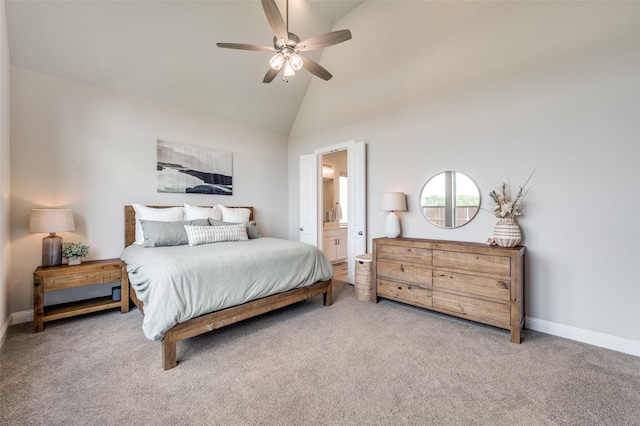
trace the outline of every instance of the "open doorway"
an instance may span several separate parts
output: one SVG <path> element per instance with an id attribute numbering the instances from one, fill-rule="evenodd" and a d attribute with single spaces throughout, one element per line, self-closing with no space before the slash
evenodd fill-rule
<path id="1" fill-rule="evenodd" d="M 355 142 L 352 141 L 317 149 L 314 154 L 300 155 L 300 198 L 299 235 L 300 241 L 323 248 L 324 230 L 323 225 L 326 218 L 326 212 L 323 203 L 323 190 L 324 182 L 322 172 L 323 159 L 330 154 L 339 152 L 346 151 L 347 164 L 345 180 L 340 178 L 338 173 L 338 182 L 342 181 L 347 188 L 345 207 L 340 205 L 347 230 L 347 256 L 348 282 L 355 283 L 355 257 L 367 252 L 366 217 L 366 177 L 365 146 L 364 142 Z M 333 185 L 334 193 L 339 191 Z"/>
<path id="2" fill-rule="evenodd" d="M 346 262 L 348 255 L 348 174 L 347 149 L 321 155 L 322 181 L 320 198 L 322 202 L 322 226 L 321 230 L 320 247 L 329 261 L 335 264 Z"/>

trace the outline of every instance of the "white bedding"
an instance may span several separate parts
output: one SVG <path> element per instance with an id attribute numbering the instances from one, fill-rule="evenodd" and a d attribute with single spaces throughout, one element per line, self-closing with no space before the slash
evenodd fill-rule
<path id="1" fill-rule="evenodd" d="M 177 324 L 198 316 L 292 289 L 331 279 L 333 275 L 333 268 L 322 252 L 313 246 L 298 242 L 264 237 L 247 241 L 218 243 L 195 246 L 145 247 L 134 244 L 124 249 L 121 258 L 126 263 L 130 283 L 139 299 L 144 303 L 143 333 L 151 340 L 161 340 L 167 330 Z"/>

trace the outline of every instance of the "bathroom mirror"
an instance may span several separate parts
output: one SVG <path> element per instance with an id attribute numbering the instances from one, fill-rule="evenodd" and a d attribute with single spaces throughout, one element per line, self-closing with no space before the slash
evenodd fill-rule
<path id="1" fill-rule="evenodd" d="M 445 171 L 434 176 L 425 183 L 420 195 L 420 209 L 425 217 L 434 225 L 444 228 L 456 228 L 464 225 L 473 219 L 479 210 L 480 202 L 480 192 L 474 181 L 463 173 L 452 171 Z"/>
<path id="2" fill-rule="evenodd" d="M 330 222 L 330 213 L 335 203 L 334 194 L 334 180 L 331 178 L 323 178 L 323 222 Z"/>

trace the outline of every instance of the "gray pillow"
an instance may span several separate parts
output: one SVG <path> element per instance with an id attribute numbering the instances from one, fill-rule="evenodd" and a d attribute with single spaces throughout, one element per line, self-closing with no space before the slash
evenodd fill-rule
<path id="1" fill-rule="evenodd" d="M 255 221 L 249 221 L 244 223 L 247 229 L 247 234 L 249 239 L 253 239 L 261 237 L 261 235 L 257 229 L 257 225 Z M 209 217 L 209 221 L 212 226 L 223 226 L 234 225 L 239 224 L 234 222 L 226 222 L 220 221 Z"/>
<path id="2" fill-rule="evenodd" d="M 197 220 L 165 222 L 159 221 L 140 220 L 144 236 L 143 247 L 152 247 L 169 246 L 186 245 L 189 243 L 187 234 L 183 225 L 202 226 L 210 226 L 208 219 L 195 219 Z"/>

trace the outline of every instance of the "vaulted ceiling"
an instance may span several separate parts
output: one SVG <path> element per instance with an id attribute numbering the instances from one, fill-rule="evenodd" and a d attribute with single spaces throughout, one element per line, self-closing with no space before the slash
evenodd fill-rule
<path id="1" fill-rule="evenodd" d="M 271 45 L 273 34 L 267 21 L 260 1 L 183 1 L 38 1 L 8 0 L 6 4 L 10 59 L 12 64 L 55 76 L 134 96 L 189 111 L 235 122 L 272 132 L 288 135 L 312 76 L 302 69 L 287 84 L 278 77 L 270 84 L 261 83 L 272 53 L 223 49 L 216 48 L 216 42 L 228 42 Z M 339 0 L 289 0 L 289 29 L 303 39 L 342 28 L 333 28 L 336 21 L 359 5 L 363 1 Z M 309 57 L 321 63 L 322 50 L 308 53 Z M 348 41 L 328 49 L 350 49 Z M 276 0 L 284 16 L 286 9 L 284 0 Z"/>

